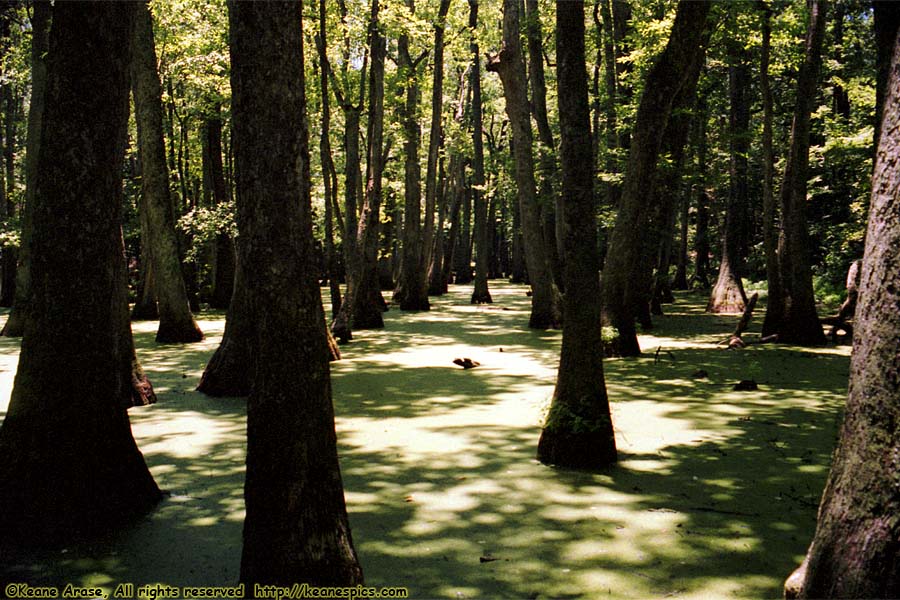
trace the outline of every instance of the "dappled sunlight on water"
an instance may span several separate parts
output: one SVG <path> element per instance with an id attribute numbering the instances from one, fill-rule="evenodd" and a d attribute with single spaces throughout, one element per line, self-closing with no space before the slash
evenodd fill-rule
<path id="1" fill-rule="evenodd" d="M 641 339 L 643 357 L 604 361 L 620 457 L 618 466 L 597 474 L 546 468 L 534 459 L 540 428 L 554 387 L 561 334 L 527 329 L 530 300 L 522 287 L 491 281 L 494 305 L 469 305 L 470 287 L 454 287 L 425 313 L 386 312 L 384 331 L 359 331 L 332 368 L 336 422 L 346 494 L 355 543 L 369 585 L 409 586 L 413 597 L 686 597 L 775 597 L 809 541 L 846 391 L 848 347 L 809 349 L 764 345 L 731 352 L 719 344 L 732 330 L 737 317 L 704 315 L 702 297 L 682 295 Z M 211 312 L 199 321 L 208 338 L 198 345 L 155 345 L 155 322 L 133 324 L 140 357 L 159 394 L 159 404 L 130 410 L 135 436 L 156 479 L 171 494 L 154 513 L 133 528 L 87 546 L 75 544 L 64 554 L 30 553 L 7 564 L 7 572 L 31 582 L 113 584 L 117 582 L 228 585 L 237 581 L 240 554 L 246 418 L 243 399 L 212 399 L 193 391 L 221 337 L 225 315 Z M 0 413 L 4 412 L 17 357 L 18 341 L 0 338 Z M 755 379 L 760 390 L 740 393 L 731 388 L 740 379 Z M 467 371 L 453 364 L 454 358 L 469 358 L 482 364 Z"/>

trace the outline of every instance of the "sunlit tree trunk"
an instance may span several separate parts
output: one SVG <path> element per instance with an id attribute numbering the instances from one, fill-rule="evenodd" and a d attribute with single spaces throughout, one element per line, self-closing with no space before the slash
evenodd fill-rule
<path id="1" fill-rule="evenodd" d="M 192 316 L 181 268 L 176 236 L 174 209 L 170 193 L 163 135 L 161 88 L 159 80 L 153 36 L 153 28 L 149 5 L 139 1 L 134 25 L 132 71 L 132 84 L 141 160 L 142 182 L 140 209 L 148 215 L 144 221 L 148 226 L 149 253 L 154 273 L 154 289 L 157 297 L 160 322 L 155 340 L 164 343 L 195 342 L 202 339 L 203 335 Z"/>
<path id="2" fill-rule="evenodd" d="M 131 27 L 136 3 L 68 2 L 55 5 L 47 64 L 47 82 L 42 119 L 42 141 L 36 164 L 32 217 L 31 272 L 32 282 L 29 311 L 13 392 L 0 437 L 0 527 L 6 540 L 22 539 L 69 544 L 82 534 L 108 532 L 147 511 L 162 497 L 133 439 L 125 407 L 132 403 L 133 347 L 129 326 L 121 223 L 123 158 L 127 124 Z"/>
<path id="3" fill-rule="evenodd" d="M 539 441 L 538 458 L 544 463 L 572 467 L 602 468 L 617 460 L 615 440 L 603 374 L 599 295 L 599 259 L 593 187 L 593 167 L 584 41 L 584 0 L 557 0 L 557 54 L 559 87 L 567 92 L 559 95 L 561 139 L 562 187 L 564 201 L 565 229 L 564 247 L 566 287 L 562 346 L 558 376 L 550 411 Z"/>
<path id="4" fill-rule="evenodd" d="M 733 49 L 730 53 L 731 63 L 728 72 L 730 102 L 729 107 L 729 148 L 730 160 L 728 202 L 726 208 L 724 233 L 722 237 L 722 249 L 718 276 L 705 310 L 716 313 L 742 313 L 747 300 L 741 280 L 744 258 L 742 252 L 744 233 L 747 227 L 749 198 L 748 181 L 748 167 L 750 104 L 749 90 L 750 76 L 749 66 L 743 60 L 743 53 Z"/>
<path id="5" fill-rule="evenodd" d="M 519 12 L 516 0 L 504 0 L 503 23 L 503 48 L 498 56 L 488 64 L 488 70 L 498 72 L 503 85 L 507 113 L 511 125 L 515 163 L 515 177 L 522 219 L 525 258 L 532 290 L 532 308 L 529 324 L 531 328 L 541 329 L 560 328 L 562 321 L 560 293 L 553 281 L 549 261 L 549 256 L 542 231 L 540 212 L 536 187 L 534 161 L 532 151 L 533 144 L 524 60 L 519 35 L 520 25 Z"/>
<path id="6" fill-rule="evenodd" d="M 418 64 L 411 55 L 409 35 L 404 32 L 398 37 L 398 74 L 405 97 L 402 113 L 404 144 L 404 200 L 402 240 L 402 254 L 399 283 L 392 298 L 401 310 L 417 311 L 430 309 L 427 286 L 427 268 L 425 246 L 433 242 L 433 196 L 430 213 L 426 206 L 425 221 L 432 220 L 428 240 L 425 235 L 422 219 L 421 169 L 419 157 L 421 130 L 419 123 L 419 113 L 420 87 L 418 81 Z M 414 0 L 407 0 L 407 6 L 414 14 Z"/>
<path id="7" fill-rule="evenodd" d="M 900 436 L 896 424 L 900 419 L 900 306 L 897 284 L 900 277 L 900 150 L 900 38 L 895 38 L 887 95 L 883 103 L 882 128 L 877 153 L 858 305 L 856 312 L 848 398 L 838 446 L 819 509 L 817 529 L 802 569 L 791 578 L 800 588 L 789 586 L 785 591 L 803 598 L 892 598 L 900 596 L 900 568 L 898 564 L 900 497 L 897 491 L 898 462 L 900 455 Z"/>

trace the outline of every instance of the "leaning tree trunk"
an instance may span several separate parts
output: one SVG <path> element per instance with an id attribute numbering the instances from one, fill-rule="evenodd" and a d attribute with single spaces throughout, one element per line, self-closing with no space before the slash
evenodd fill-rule
<path id="1" fill-rule="evenodd" d="M 147 213 L 149 252 L 154 274 L 154 283 L 160 320 L 155 341 L 163 343 L 197 342 L 203 339 L 203 335 L 192 316 L 181 268 L 176 236 L 174 208 L 170 194 L 163 133 L 161 90 L 154 47 L 152 19 L 148 3 L 139 2 L 135 19 L 133 40 L 132 83 L 142 171 L 142 188 L 140 210 Z"/>
<path id="2" fill-rule="evenodd" d="M 128 323 L 124 256 L 121 230 L 122 172 L 128 115 L 128 74 L 131 27 L 136 5 L 132 3 L 57 3 L 49 48 L 41 149 L 37 158 L 32 218 L 31 277 L 30 307 L 11 402 L 0 433 L 0 523 L 5 539 L 68 543 L 84 534 L 108 532 L 147 511 L 162 497 L 133 439 L 125 407 L 131 404 L 133 349 Z"/>
<path id="3" fill-rule="evenodd" d="M 256 351 L 253 389 L 248 401 L 247 469 L 244 492 L 246 508 L 240 578 L 251 590 L 255 584 L 286 585 L 303 582 L 323 586 L 352 586 L 362 583 L 362 573 L 354 550 L 346 511 L 337 452 L 327 350 L 326 326 L 315 270 L 310 189 L 310 162 L 303 63 L 302 2 L 229 2 L 235 157 L 240 258 L 251 303 L 249 308 L 255 328 Z"/>
<path id="4" fill-rule="evenodd" d="M 50 2 L 45 0 L 37 0 L 33 3 L 31 24 L 32 30 L 31 65 L 31 98 L 28 114 L 25 165 L 25 176 L 26 184 L 24 206 L 21 210 L 22 218 L 22 231 L 16 273 L 15 296 L 12 309 L 0 335 L 12 337 L 18 337 L 22 335 L 29 305 L 29 297 L 31 285 L 30 266 L 31 225 L 37 161 L 39 147 L 43 106 L 46 84 L 46 53 L 49 46 L 49 33 L 52 8 Z"/>
<path id="5" fill-rule="evenodd" d="M 900 434 L 896 425 L 900 420 L 900 305 L 897 286 L 900 274 L 900 148 L 900 38 L 895 38 L 887 96 L 884 101 L 881 136 L 877 152 L 862 274 L 859 304 L 857 308 L 848 397 L 840 438 L 819 510 L 817 529 L 804 564 L 794 580 L 800 580 L 799 598 L 900 598 L 900 568 L 897 551 L 900 546 L 900 496 L 897 491 L 898 457 L 900 453 Z"/>
<path id="6" fill-rule="evenodd" d="M 603 273 L 602 297 L 604 310 L 609 323 L 618 330 L 620 352 L 627 357 L 640 354 L 635 325 L 637 305 L 644 293 L 640 287 L 645 283 L 640 273 L 643 244 L 641 232 L 647 230 L 648 208 L 643 201 L 645 186 L 654 179 L 663 136 L 675 96 L 684 84 L 694 61 L 701 60 L 705 53 L 703 46 L 708 36 L 708 14 L 711 8 L 711 3 L 680 0 L 670 39 L 665 49 L 649 72 L 636 117 L 618 218 L 610 238 L 609 251 Z"/>
<path id="7" fill-rule="evenodd" d="M 491 250 L 489 240 L 487 200 L 484 194 L 485 175 L 484 170 L 484 150 L 482 112 L 481 73 L 481 59 L 477 40 L 474 36 L 470 46 L 473 59 L 471 72 L 473 144 L 474 149 L 472 190 L 475 216 L 475 241 L 476 261 L 474 286 L 471 300 L 471 304 L 482 304 L 493 303 L 488 285 L 489 265 Z M 478 22 L 478 0 L 470 0 L 469 26 L 472 31 L 476 31 Z"/>
<path id="8" fill-rule="evenodd" d="M 779 333 L 779 341 L 804 345 L 821 345 L 825 343 L 825 337 L 816 310 L 812 278 L 809 234 L 805 217 L 810 139 L 810 117 L 815 101 L 816 84 L 821 61 L 821 49 L 824 36 L 827 7 L 827 0 L 812 0 L 806 46 L 806 55 L 798 76 L 796 103 L 792 125 L 789 155 L 786 164 L 781 191 L 781 197 L 784 238 L 784 253 L 780 257 L 781 272 L 789 299 Z"/>
<path id="9" fill-rule="evenodd" d="M 503 49 L 488 65 L 488 70 L 499 74 L 503 86 L 507 113 L 511 125 L 515 162 L 515 177 L 521 214 L 525 257 L 532 290 L 532 309 L 528 327 L 539 329 L 560 328 L 562 321 L 560 294 L 552 278 L 547 247 L 543 236 L 536 187 L 534 161 L 532 152 L 533 138 L 531 127 L 525 67 L 519 35 L 519 13 L 516 0 L 504 0 L 503 23 Z"/>
<path id="10" fill-rule="evenodd" d="M 561 135 L 562 195 L 564 199 L 565 233 L 564 243 L 566 287 L 562 346 L 557 381 L 549 414 L 538 444 L 538 457 L 541 462 L 568 467 L 601 468 L 615 462 L 617 458 L 614 434 L 603 374 L 599 295 L 599 258 L 593 188 L 593 165 L 584 42 L 584 0 L 557 0 L 557 42 L 558 84 L 567 93 L 558 95 Z"/>
<path id="11" fill-rule="evenodd" d="M 741 281 L 744 258 L 741 254 L 743 233 L 747 227 L 747 215 L 749 203 L 748 184 L 748 163 L 750 108 L 749 87 L 750 75 L 748 66 L 739 52 L 732 50 L 731 55 L 732 63 L 729 67 L 729 94 L 730 98 L 729 121 L 730 168 L 729 175 L 729 191 L 725 219 L 725 230 L 722 240 L 722 250 L 718 277 L 710 296 L 706 310 L 715 313 L 742 313 L 748 300 Z"/>

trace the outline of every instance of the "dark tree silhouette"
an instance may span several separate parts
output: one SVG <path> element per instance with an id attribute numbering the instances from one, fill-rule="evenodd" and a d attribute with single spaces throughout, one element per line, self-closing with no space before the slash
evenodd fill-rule
<path id="1" fill-rule="evenodd" d="M 327 349 L 326 325 L 315 273 L 310 186 L 310 162 L 306 114 L 301 2 L 229 2 L 233 127 L 239 235 L 238 248 L 256 340 L 253 389 L 248 401 L 248 442 L 245 490 L 246 515 L 240 580 L 248 584 L 288 584 L 303 582 L 319 585 L 354 585 L 363 581 L 349 530 L 337 454 Z"/>
<path id="2" fill-rule="evenodd" d="M 128 321 L 124 250 L 121 227 L 122 172 L 128 116 L 130 37 L 136 3 L 67 2 L 55 5 L 49 47 L 40 150 L 36 162 L 32 217 L 30 310 L 26 320 L 20 360 L 8 412 L 0 432 L 0 528 L 5 538 L 63 542 L 78 534 L 106 531 L 148 510 L 162 497 L 133 439 L 126 409 L 132 402 L 134 351 Z"/>

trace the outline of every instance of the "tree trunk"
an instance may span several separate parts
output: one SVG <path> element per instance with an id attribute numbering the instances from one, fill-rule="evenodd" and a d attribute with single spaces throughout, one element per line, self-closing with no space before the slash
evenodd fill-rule
<path id="1" fill-rule="evenodd" d="M 326 0 L 319 0 L 319 30 L 316 37 L 318 57 L 320 68 L 320 85 L 322 97 L 320 141 L 320 161 L 323 167 L 325 214 L 325 267 L 329 283 L 332 312 L 332 318 L 336 316 L 342 303 L 334 244 L 333 226 L 334 220 L 334 208 L 337 204 L 337 179 L 331 150 L 330 131 L 331 123 L 327 49 Z"/>
<path id="2" fill-rule="evenodd" d="M 669 274 L 674 236 L 677 199 L 682 196 L 682 179 L 687 145 L 691 130 L 692 116 L 697 97 L 697 86 L 705 61 L 704 57 L 700 57 L 692 63 L 685 82 L 673 101 L 672 113 L 666 128 L 662 149 L 669 161 L 660 165 L 654 188 L 655 197 L 653 201 L 657 206 L 654 228 L 654 237 L 659 241 L 656 245 L 657 253 L 649 256 L 651 267 L 656 266 L 656 277 L 647 285 L 651 293 L 650 301 L 652 314 L 663 314 L 661 304 L 674 302 Z"/>
<path id="3" fill-rule="evenodd" d="M 707 16 L 711 7 L 711 3 L 680 0 L 670 39 L 665 49 L 647 75 L 645 88 L 638 110 L 619 213 L 610 240 L 609 251 L 603 273 L 603 307 L 610 324 L 617 329 L 619 337 L 619 349 L 624 356 L 632 356 L 640 354 L 635 325 L 636 311 L 643 293 L 640 288 L 645 280 L 639 274 L 644 241 L 639 233 L 647 229 L 647 208 L 643 200 L 643 188 L 654 179 L 663 136 L 675 96 L 687 80 L 692 64 L 706 55 L 704 45 L 708 37 Z"/>
<path id="4" fill-rule="evenodd" d="M 162 497 L 132 437 L 126 406 L 131 404 L 133 346 L 128 328 L 124 257 L 121 232 L 122 172 L 128 112 L 129 41 L 135 3 L 57 3 L 49 48 L 40 153 L 37 158 L 32 217 L 31 303 L 14 388 L 0 435 L 0 526 L 6 539 L 67 544 L 85 534 L 106 533 L 149 510 Z"/>
<path id="5" fill-rule="evenodd" d="M 900 39 L 895 38 L 887 95 L 883 103 L 882 133 L 877 152 L 853 348 L 847 405 L 838 445 L 819 510 L 817 529 L 804 564 L 805 570 L 799 596 L 806 598 L 887 598 L 900 596 L 900 571 L 896 551 L 900 543 L 900 497 L 897 493 L 897 458 L 900 454 L 900 438 L 896 424 L 900 418 L 900 363 L 896 360 L 900 349 L 900 307 L 897 284 L 900 279 L 900 259 L 896 250 L 900 245 L 900 95 Z"/>
<path id="6" fill-rule="evenodd" d="M 519 17 L 516 0 L 504 0 L 503 23 L 503 48 L 498 56 L 489 63 L 488 70 L 497 72 L 502 82 L 506 104 L 506 111 L 510 121 L 514 143 L 515 177 L 522 219 L 525 257 L 532 289 L 532 306 L 529 327 L 537 329 L 560 328 L 562 321 L 560 293 L 553 281 L 549 263 L 549 254 L 542 232 L 540 210 L 536 189 L 534 162 L 532 152 L 532 134 L 524 63 L 519 35 Z"/>
<path id="7" fill-rule="evenodd" d="M 141 244 L 139 281 L 136 292 L 136 300 L 131 313 L 131 320 L 158 320 L 159 316 L 153 279 L 152 264 L 149 254 L 149 247 L 150 243 L 147 237 L 148 226 L 144 222 L 146 218 L 146 211 L 139 214 L 141 225 Z"/>
<path id="8" fill-rule="evenodd" d="M 604 109 L 606 125 L 606 150 L 603 168 L 609 174 L 618 173 L 618 168 L 615 153 L 618 148 L 618 136 L 617 132 L 618 122 L 616 106 L 618 95 L 618 87 L 616 67 L 616 56 L 614 23 L 609 0 L 597 0 L 603 21 L 603 46 L 604 78 L 606 94 Z M 607 206 L 614 207 L 618 206 L 620 189 L 618 185 L 607 182 L 604 186 L 605 192 L 605 202 Z"/>
<path id="9" fill-rule="evenodd" d="M 741 280 L 744 257 L 741 253 L 749 206 L 748 169 L 750 106 L 749 88 L 750 78 L 749 67 L 744 61 L 743 52 L 733 50 L 729 53 L 732 63 L 729 67 L 729 94 L 730 98 L 729 121 L 730 170 L 729 175 L 729 192 L 725 218 L 725 231 L 722 237 L 722 250 L 718 277 L 710 296 L 706 310 L 715 313 L 743 313 L 747 299 Z"/>
<path id="10" fill-rule="evenodd" d="M 210 182 L 207 187 L 211 192 L 213 206 L 217 206 L 228 201 L 227 186 L 224 171 L 222 141 L 222 124 L 218 102 L 214 107 L 211 116 L 207 117 L 204 128 L 206 140 L 206 161 L 209 167 Z M 227 309 L 233 295 L 235 272 L 235 253 L 233 240 L 227 233 L 220 233 L 216 236 L 214 248 L 215 263 L 212 293 L 208 303 L 212 309 Z"/>
<path id="11" fill-rule="evenodd" d="M 285 585 L 305 582 L 313 585 L 350 586 L 362 583 L 362 573 L 355 553 L 347 517 L 336 446 L 324 313 L 316 278 L 312 224 L 310 166 L 303 62 L 301 2 L 229 3 L 235 152 L 238 198 L 239 251 L 255 334 L 253 389 L 248 400 L 247 469 L 244 492 L 246 508 L 240 578 L 251 590 L 254 584 Z"/>
<path id="12" fill-rule="evenodd" d="M 16 126 L 18 119 L 18 103 L 12 77 L 6 73 L 0 73 L 3 77 L 4 83 L 0 86 L 2 90 L 4 134 L 3 139 L 3 154 L 5 169 L 3 192 L 0 209 L 4 220 L 11 219 L 15 214 L 14 194 L 15 184 L 15 162 Z M 0 248 L 0 306 L 13 307 L 15 297 L 17 250 L 11 246 Z M 10 12 L 5 12 L 2 16 L 2 31 L 0 36 L 8 54 L 10 41 Z M 4 57 L 3 62 L 4 67 L 12 63 L 8 57 Z"/>
<path id="13" fill-rule="evenodd" d="M 459 172 L 457 178 L 462 205 L 461 212 L 461 225 L 457 245 L 458 252 L 455 261 L 455 283 L 461 285 L 472 283 L 473 275 L 471 266 L 472 230 L 471 226 L 472 220 L 472 189 L 466 184 L 465 171 L 465 166 L 461 161 L 456 165 Z"/>
<path id="14" fill-rule="evenodd" d="M 474 202 L 475 222 L 475 238 L 476 262 L 474 288 L 471 298 L 471 304 L 488 304 L 493 302 L 488 286 L 489 262 L 491 251 L 489 239 L 488 207 L 484 192 L 485 183 L 481 80 L 481 59 L 477 40 L 474 36 L 470 48 L 473 59 L 471 72 L 473 145 L 474 149 L 472 190 Z M 477 31 L 478 17 L 478 0 L 469 0 L 470 9 L 469 18 L 469 26 L 472 31 Z"/>
<path id="15" fill-rule="evenodd" d="M 557 0 L 557 41 L 558 85 L 567 92 L 558 96 L 561 134 L 562 189 L 564 198 L 566 287 L 562 346 L 557 381 L 549 414 L 538 444 L 538 457 L 543 463 L 578 468 L 604 468 L 617 460 L 615 439 L 603 374 L 599 295 L 599 259 L 593 187 L 593 167 L 584 42 L 584 0 Z"/>
<path id="16" fill-rule="evenodd" d="M 873 1 L 874 15 L 874 25 L 877 51 L 876 56 L 876 117 L 874 143 L 874 147 L 878 148 L 885 99 L 890 71 L 891 60 L 894 44 L 898 30 L 900 30 L 900 7 L 895 2 L 884 0 Z"/>
<path id="17" fill-rule="evenodd" d="M 49 33 L 52 8 L 49 1 L 37 0 L 33 4 L 31 24 L 32 30 L 31 68 L 32 78 L 27 130 L 25 165 L 25 176 L 26 184 L 24 204 L 22 211 L 22 230 L 16 274 L 16 291 L 12 309 L 0 335 L 12 337 L 22 336 L 28 308 L 30 304 L 29 298 L 31 285 L 30 268 L 31 226 L 37 161 L 46 83 L 46 53 L 49 46 Z"/>
<path id="18" fill-rule="evenodd" d="M 422 311 L 430 309 L 427 285 L 427 254 L 424 248 L 433 241 L 433 195 L 430 213 L 426 205 L 425 216 L 426 224 L 423 229 L 421 213 L 421 170 L 419 156 L 421 129 L 418 118 L 418 109 L 420 94 L 417 65 L 410 53 L 408 34 L 404 33 L 398 37 L 398 74 L 405 97 L 402 113 L 405 158 L 404 215 L 400 279 L 392 300 L 403 310 Z M 414 14 L 414 0 L 407 0 L 407 6 Z M 430 229 L 427 240 L 424 229 Z M 431 149 L 429 145 L 429 161 L 431 158 Z"/>
<path id="19" fill-rule="evenodd" d="M 9 337 L 20 337 L 24 329 L 31 288 L 31 263 L 30 256 L 31 234 L 31 206 L 34 195 L 34 180 L 41 126 L 41 114 L 43 110 L 44 96 L 47 80 L 47 66 L 46 55 L 49 44 L 51 4 L 43 0 L 36 0 L 32 5 L 31 30 L 32 34 L 31 49 L 31 99 L 28 109 L 28 127 L 25 150 L 25 191 L 24 206 L 20 209 L 22 217 L 22 232 L 18 254 L 18 264 L 16 270 L 15 297 L 12 308 L 0 334 Z"/>
<path id="20" fill-rule="evenodd" d="M 821 51 L 824 35 L 827 4 L 826 0 L 811 0 L 810 19 L 806 45 L 806 55 L 798 77 L 796 104 L 792 124 L 790 150 L 785 169 L 781 192 L 784 239 L 784 252 L 781 256 L 782 277 L 785 282 L 785 290 L 789 297 L 786 313 L 779 332 L 779 341 L 804 345 L 821 345 L 825 343 L 825 337 L 816 310 L 812 278 L 809 235 L 805 215 L 809 157 L 810 117 L 815 101 L 816 84 L 821 61 Z"/>
<path id="21" fill-rule="evenodd" d="M 383 328 L 384 324 L 382 314 L 384 303 L 380 293 L 377 274 L 378 238 L 384 157 L 383 152 L 384 98 L 384 63 L 386 51 L 386 42 L 379 30 L 378 21 L 379 1 L 374 0 L 371 7 L 370 34 L 371 69 L 369 74 L 368 173 L 364 205 L 359 219 L 353 255 L 347 265 L 347 290 L 341 309 L 332 326 L 332 334 L 343 343 L 352 339 L 351 328 L 362 329 Z"/>
<path id="22" fill-rule="evenodd" d="M 708 167 L 707 160 L 708 150 L 707 127 L 709 117 L 708 101 L 704 94 L 698 98 L 697 111 L 697 181 L 695 185 L 697 200 L 697 219 L 694 243 L 695 255 L 695 273 L 693 277 L 692 287 L 703 289 L 709 288 L 709 273 L 710 269 L 709 258 L 710 253 L 709 232 L 709 214 L 710 200 L 707 188 L 707 177 Z"/>
<path id="23" fill-rule="evenodd" d="M 181 268 L 176 236 L 174 209 L 170 195 L 163 134 L 161 90 L 154 47 L 152 18 L 148 4 L 140 1 L 135 19 L 133 44 L 132 83 L 142 170 L 142 188 L 140 209 L 147 214 L 149 252 L 154 274 L 154 283 L 160 319 L 156 341 L 162 343 L 196 342 L 203 339 L 203 335 L 192 316 Z"/>
<path id="24" fill-rule="evenodd" d="M 677 258 L 676 263 L 676 272 L 671 284 L 672 289 L 681 291 L 689 289 L 687 274 L 689 239 L 689 215 L 691 194 L 692 190 L 691 186 L 687 186 L 682 192 L 679 209 L 679 241 Z"/>
<path id="25" fill-rule="evenodd" d="M 771 22 L 772 10 L 765 2 L 761 1 L 757 5 L 762 14 L 762 41 L 760 71 L 760 84 L 763 107 L 763 135 L 762 139 L 763 181 L 763 240 L 765 252 L 768 296 L 766 311 L 762 327 L 762 336 L 766 337 L 778 333 L 784 314 L 784 297 L 778 251 L 778 234 L 776 226 L 777 210 L 774 191 L 773 113 L 773 100 L 769 77 L 769 64 L 771 44 Z"/>
<path id="26" fill-rule="evenodd" d="M 532 115 L 537 126 L 539 142 L 537 146 L 539 171 L 538 186 L 538 195 L 544 241 L 554 282 L 560 291 L 564 291 L 562 255 L 562 239 L 563 219 L 560 208 L 561 196 L 556 192 L 554 179 L 558 169 L 555 144 L 550 126 L 546 102 L 546 86 L 544 68 L 543 36 L 537 0 L 525 0 L 525 27 L 528 50 L 528 79 L 530 86 Z"/>

